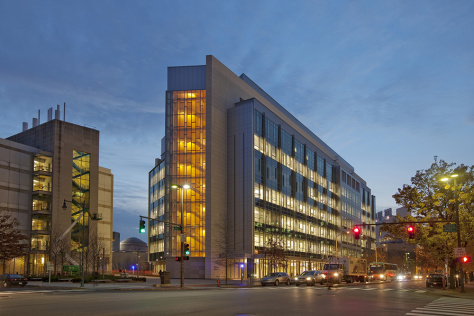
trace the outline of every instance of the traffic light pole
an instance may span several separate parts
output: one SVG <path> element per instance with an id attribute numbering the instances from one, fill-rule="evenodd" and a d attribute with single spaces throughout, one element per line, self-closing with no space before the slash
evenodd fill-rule
<path id="1" fill-rule="evenodd" d="M 181 223 L 179 224 L 167 221 L 160 220 L 152 218 L 145 216 L 140 216 L 140 221 L 144 218 L 155 221 L 170 224 L 170 225 L 180 227 L 181 233 L 182 234 L 184 234 L 184 213 L 183 194 L 183 190 L 181 187 Z M 184 286 L 184 261 L 183 263 L 184 257 L 184 242 L 185 241 L 181 240 L 181 247 L 180 268 L 180 287 L 183 288 Z"/>

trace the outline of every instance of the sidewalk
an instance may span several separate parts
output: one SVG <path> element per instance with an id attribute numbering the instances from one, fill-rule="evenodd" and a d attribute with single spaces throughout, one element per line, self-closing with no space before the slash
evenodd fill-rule
<path id="1" fill-rule="evenodd" d="M 52 283 L 37 281 L 29 281 L 26 287 L 33 287 L 45 289 L 93 290 L 99 291 L 104 290 L 180 290 L 180 279 L 171 279 L 169 285 L 161 285 L 160 278 L 146 276 L 146 282 L 112 282 L 93 284 L 95 283 L 86 283 L 82 289 L 80 283 L 64 282 L 50 282 Z M 184 289 L 190 290 L 205 289 L 234 288 L 256 286 L 260 286 L 259 280 L 252 280 L 252 283 L 245 279 L 243 283 L 239 280 L 228 280 L 228 284 L 225 286 L 225 280 L 220 280 L 220 286 L 217 285 L 217 280 L 201 279 L 184 279 Z M 461 298 L 474 299 L 474 282 L 465 283 L 465 293 L 460 293 L 460 288 L 452 289 L 432 288 L 426 290 L 428 294 Z"/>
<path id="2" fill-rule="evenodd" d="M 171 279 L 169 285 L 161 285 L 160 278 L 147 276 L 146 278 L 146 282 L 121 282 L 109 281 L 111 282 L 85 283 L 83 288 L 80 283 L 64 282 L 51 282 L 51 283 L 39 281 L 29 281 L 26 287 L 38 287 L 46 289 L 68 289 L 101 290 L 173 290 L 180 289 L 180 279 Z M 225 280 L 220 280 L 219 287 L 217 280 L 201 279 L 184 279 L 184 288 L 189 289 L 229 287 L 243 287 L 250 286 L 250 282 L 247 280 L 242 283 L 240 280 L 228 280 L 228 284 L 225 286 Z M 252 282 L 252 286 L 255 285 L 260 284 L 258 280 Z"/>
<path id="3" fill-rule="evenodd" d="M 435 294 L 445 296 L 453 297 L 470 299 L 474 299 L 474 282 L 470 282 L 464 284 L 465 293 L 461 293 L 460 287 L 455 289 L 451 289 L 447 288 L 446 289 L 438 288 L 432 290 L 434 291 L 429 291 Z"/>

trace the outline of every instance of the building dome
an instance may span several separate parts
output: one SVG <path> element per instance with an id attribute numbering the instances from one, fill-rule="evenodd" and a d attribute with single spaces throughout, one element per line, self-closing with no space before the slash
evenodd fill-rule
<path id="1" fill-rule="evenodd" d="M 143 241 L 137 238 L 133 237 L 125 239 L 121 242 L 120 243 L 120 251 L 134 251 L 147 252 L 148 248 L 147 244 Z"/>

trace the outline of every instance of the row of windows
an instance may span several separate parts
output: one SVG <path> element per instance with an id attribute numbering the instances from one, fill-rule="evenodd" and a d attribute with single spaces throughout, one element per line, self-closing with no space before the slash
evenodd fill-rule
<path id="1" fill-rule="evenodd" d="M 342 170 L 341 174 L 342 182 L 346 184 L 350 187 L 351 187 L 358 192 L 360 192 L 360 184 L 359 182 L 344 171 Z"/>
<path id="2" fill-rule="evenodd" d="M 296 163 L 299 163 L 311 170 L 317 170 L 318 174 L 322 175 L 332 182 L 332 167 L 329 163 L 325 163 L 324 159 L 316 154 L 287 132 L 270 120 L 257 110 L 254 110 L 254 133 L 256 137 L 255 145 L 257 150 L 264 152 L 268 156 L 276 160 L 289 167 L 293 170 L 293 164 L 290 165 L 291 160 L 286 156 L 293 158 Z M 260 139 L 266 141 L 270 147 L 275 147 L 275 149 L 280 149 L 281 153 L 273 149 L 271 153 L 267 154 L 266 149 L 262 147 L 263 143 Z M 274 157 L 279 153 L 282 157 Z M 330 170 L 324 170 L 328 168 Z"/>
<path id="3" fill-rule="evenodd" d="M 304 219 L 299 219 L 289 216 L 285 215 L 258 207 L 255 207 L 254 212 L 254 217 L 255 223 L 265 224 L 271 226 L 284 229 L 293 232 L 301 233 L 319 237 L 325 237 L 330 238 L 334 235 L 334 231 L 329 229 L 328 228 L 324 221 L 320 221 L 310 222 Z M 331 214 L 327 214 L 327 218 L 331 216 Z"/>
<path id="4" fill-rule="evenodd" d="M 305 201 L 309 198 L 315 199 L 318 194 L 320 200 L 325 199 L 324 194 L 336 198 L 336 195 L 330 191 L 326 190 L 327 186 L 331 189 L 335 188 L 335 184 L 326 180 L 325 182 L 322 177 L 318 175 L 317 177 L 321 186 L 315 182 L 292 170 L 284 165 L 269 157 L 265 156 L 259 151 L 255 150 L 254 153 L 254 174 L 256 183 L 262 184 L 271 189 L 281 191 L 283 194 L 294 197 L 301 201 Z M 326 186 L 321 185 L 326 183 Z"/>
<path id="5" fill-rule="evenodd" d="M 334 199 L 328 197 L 320 199 L 320 202 L 309 198 L 307 202 L 300 201 L 293 197 L 286 195 L 281 192 L 267 188 L 260 184 L 256 183 L 254 185 L 254 195 L 256 202 L 261 201 L 267 201 L 267 208 L 272 207 L 277 211 L 282 208 L 299 213 L 305 216 L 315 217 L 317 219 L 332 222 L 336 217 L 327 217 L 326 214 L 334 215 L 335 213 L 333 206 L 335 203 Z"/>

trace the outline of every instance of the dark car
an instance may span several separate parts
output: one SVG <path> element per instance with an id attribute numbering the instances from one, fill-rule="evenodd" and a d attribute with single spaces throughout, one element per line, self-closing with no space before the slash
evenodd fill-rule
<path id="1" fill-rule="evenodd" d="M 295 285 L 298 286 L 301 284 L 312 285 L 314 286 L 317 283 L 323 284 L 325 279 L 325 275 L 320 271 L 314 270 L 312 271 L 307 271 L 295 278 Z"/>
<path id="2" fill-rule="evenodd" d="M 428 288 L 432 286 L 442 286 L 446 284 L 445 276 L 441 274 L 429 274 L 427 278 L 426 279 L 426 287 Z"/>
<path id="3" fill-rule="evenodd" d="M 28 280 L 24 277 L 20 275 L 16 274 L 2 274 L 4 275 L 0 275 L 0 285 L 3 287 L 9 287 L 13 285 L 18 285 L 24 287 L 28 282 Z"/>

